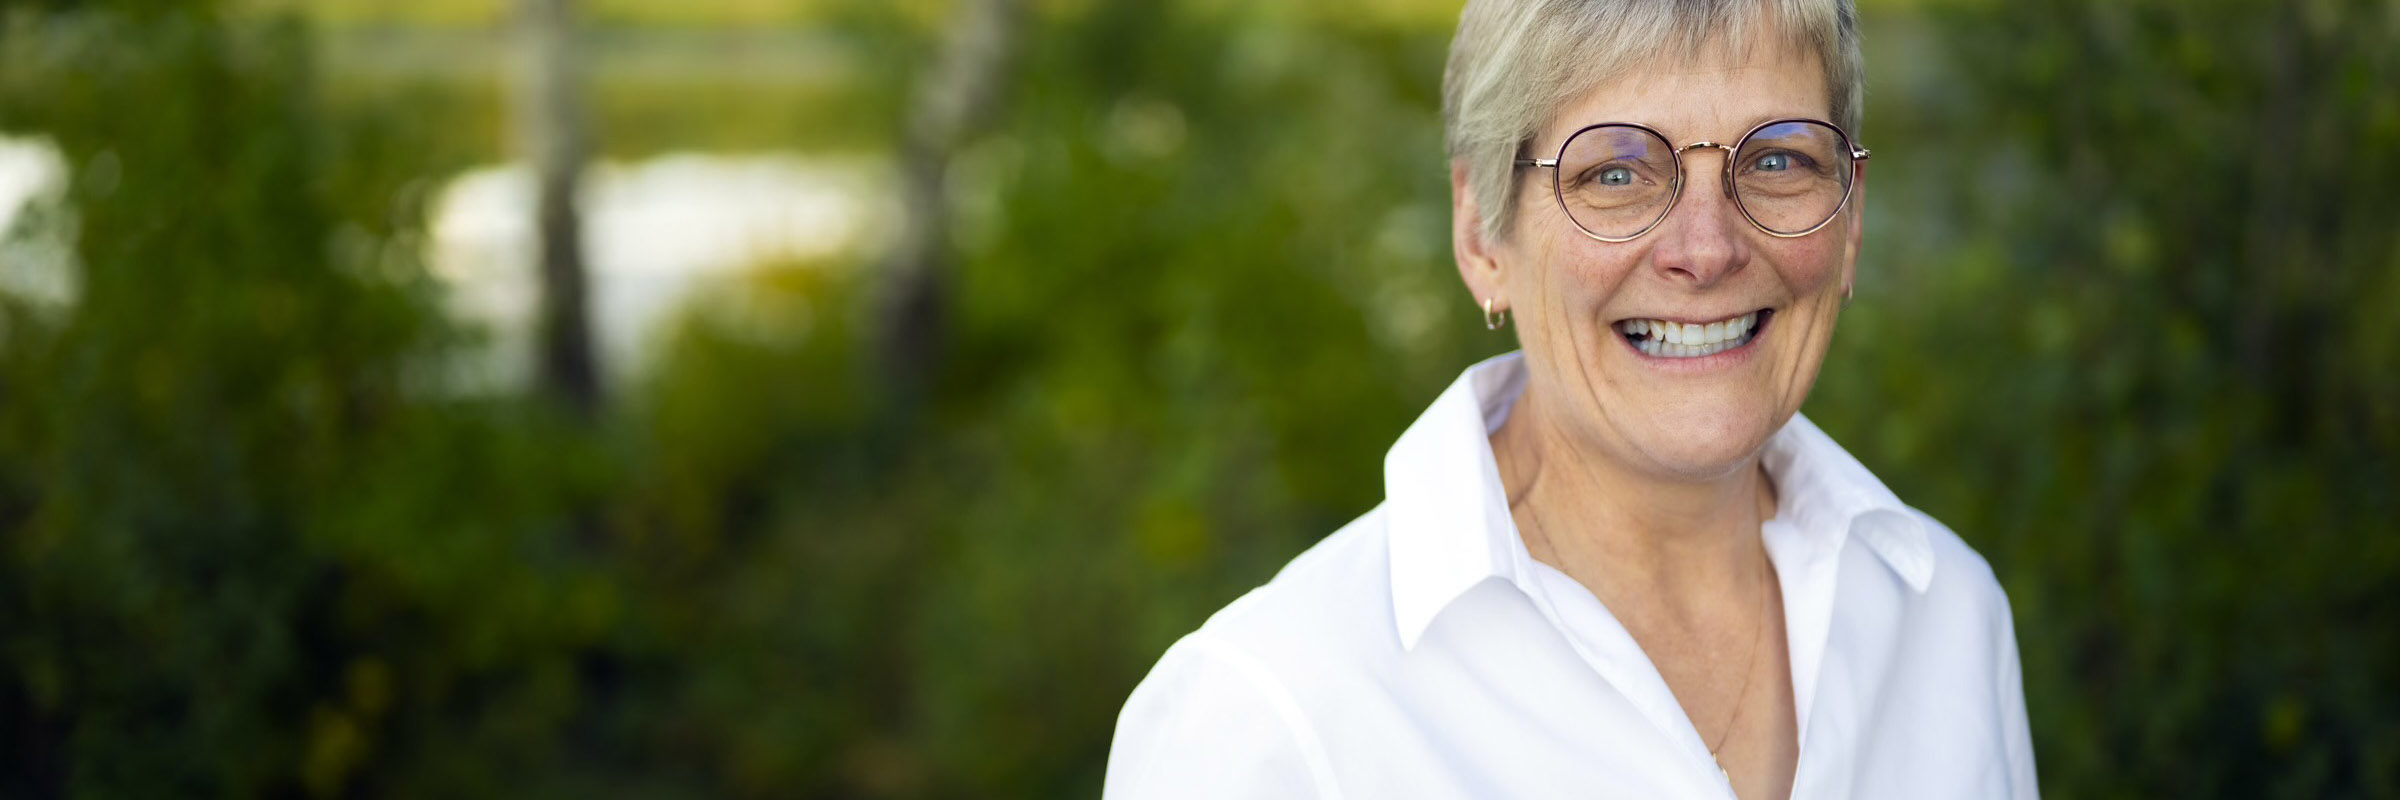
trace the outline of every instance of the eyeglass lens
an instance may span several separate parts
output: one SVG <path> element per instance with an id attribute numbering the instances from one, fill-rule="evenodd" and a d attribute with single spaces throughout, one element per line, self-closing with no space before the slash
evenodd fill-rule
<path id="1" fill-rule="evenodd" d="M 1570 218 L 1586 232 L 1603 239 L 1627 239 L 1640 235 L 1664 218 L 1676 198 L 1678 172 L 1673 147 L 1653 132 L 1634 126 L 1605 125 L 1581 131 L 1562 148 L 1557 176 L 1559 198 Z M 1742 141 L 1732 158 L 1734 195 L 1741 210 L 1758 226 L 1776 234 L 1795 235 L 1819 227 L 1835 214 L 1846 197 L 1853 172 L 1851 151 L 1843 136 L 1829 125 L 1808 121 L 1786 121 L 1761 128 Z"/>

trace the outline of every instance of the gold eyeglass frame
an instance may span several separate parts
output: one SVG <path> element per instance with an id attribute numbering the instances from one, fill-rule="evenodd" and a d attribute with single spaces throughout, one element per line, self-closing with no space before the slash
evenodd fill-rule
<path id="1" fill-rule="evenodd" d="M 1555 157 L 1548 159 L 1515 158 L 1515 166 L 1551 169 L 1554 199 L 1571 224 L 1588 237 L 1604 242 L 1619 243 L 1639 238 L 1664 222 L 1679 202 L 1686 175 L 1683 152 L 1697 148 L 1711 148 L 1723 151 L 1725 166 L 1721 185 L 1726 196 L 1752 225 L 1766 234 L 1779 238 L 1799 238 L 1817 232 L 1839 217 L 1854 193 L 1858 164 L 1869 159 L 1870 151 L 1856 146 L 1847 131 L 1830 122 L 1814 118 L 1795 117 L 1769 120 L 1752 127 L 1731 145 L 1708 141 L 1698 141 L 1678 147 L 1664 134 L 1646 125 L 1629 122 L 1602 122 L 1578 129 L 1562 140 Z M 1786 123 L 1807 123 L 1821 125 L 1835 132 L 1852 159 L 1842 198 L 1826 218 L 1803 230 L 1788 233 L 1772 230 L 1756 218 L 1734 190 L 1735 157 L 1754 135 L 1767 128 Z M 1668 202 L 1655 219 L 1635 233 L 1620 238 L 1594 233 L 1569 210 L 1563 195 L 1563 170 L 1559 168 L 1567 149 L 1578 137 L 1595 130 L 1614 127 L 1639 130 L 1668 146 L 1675 165 L 1675 175 Z"/>

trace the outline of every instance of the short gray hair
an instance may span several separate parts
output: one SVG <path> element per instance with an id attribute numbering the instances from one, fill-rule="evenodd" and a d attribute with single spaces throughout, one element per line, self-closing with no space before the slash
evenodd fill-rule
<path id="1" fill-rule="evenodd" d="M 1520 151 L 1572 99 L 1652 59 L 1697 57 L 1717 36 L 1736 53 L 1761 43 L 1762 33 L 1778 37 L 1765 43 L 1815 52 L 1824 68 L 1832 121 L 1856 137 L 1863 104 L 1863 70 L 1853 0 L 1468 0 L 1450 50 L 1443 86 L 1444 127 L 1449 159 L 1465 165 L 1469 190 L 1482 216 L 1480 228 L 1487 242 L 1505 239 L 1514 220 Z"/>

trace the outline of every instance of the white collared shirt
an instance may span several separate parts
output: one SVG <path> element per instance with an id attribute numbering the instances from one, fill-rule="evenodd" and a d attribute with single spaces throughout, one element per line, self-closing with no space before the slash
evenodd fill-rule
<path id="1" fill-rule="evenodd" d="M 1296 558 L 1269 582 L 1229 605 L 1168 650 L 1123 707 L 1108 764 L 1104 796 L 1113 800 L 1180 798 L 1732 798 L 1731 788 L 1655 667 L 1609 610 L 1575 580 L 1531 558 L 1515 528 L 1488 440 L 1524 388 L 1522 357 L 1511 353 L 1471 367 L 1401 437 L 1385 459 L 1386 501 Z M 1812 423 L 1797 415 L 1768 442 L 1763 461 L 1779 490 L 1778 512 L 1761 533 L 1783 591 L 1800 747 L 1792 798 L 2032 798 L 2037 790 L 2009 606 L 1986 563 L 1946 527 L 1904 504 Z"/>

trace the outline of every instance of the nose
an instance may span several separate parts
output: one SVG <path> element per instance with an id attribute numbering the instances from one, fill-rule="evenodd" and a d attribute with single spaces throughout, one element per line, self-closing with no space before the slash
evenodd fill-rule
<path id="1" fill-rule="evenodd" d="M 1745 266 L 1750 256 L 1746 231 L 1750 226 L 1735 203 L 1721 163 L 1702 154 L 1706 151 L 1717 151 L 1724 160 L 1734 157 L 1731 146 L 1701 142 L 1681 147 L 1685 182 L 1675 207 L 1650 235 L 1656 239 L 1651 255 L 1653 266 L 1662 276 L 1695 289 L 1712 286 Z"/>

